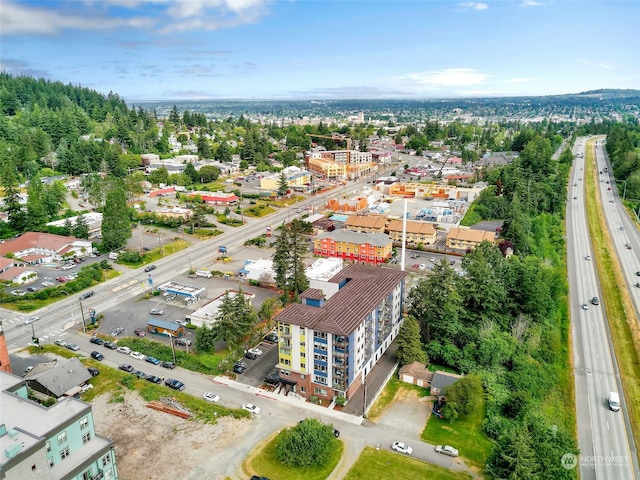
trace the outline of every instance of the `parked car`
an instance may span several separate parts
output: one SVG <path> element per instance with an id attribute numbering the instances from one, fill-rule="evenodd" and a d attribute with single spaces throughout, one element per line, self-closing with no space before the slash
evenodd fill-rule
<path id="1" fill-rule="evenodd" d="M 216 403 L 220 401 L 220 397 L 212 392 L 205 392 L 203 395 L 203 399 L 204 399 L 210 402 Z"/>
<path id="2" fill-rule="evenodd" d="M 128 355 L 131 353 L 131 349 L 130 348 L 126 346 L 122 346 L 122 347 L 117 348 L 118 353 L 120 353 Z"/>
<path id="3" fill-rule="evenodd" d="M 241 374 L 245 371 L 247 370 L 248 366 L 245 362 L 241 361 L 234 364 L 233 371 L 235 373 Z"/>
<path id="4" fill-rule="evenodd" d="M 151 363 L 155 365 L 159 365 L 160 364 L 160 360 L 155 357 L 151 356 L 147 356 L 145 360 L 147 362 Z"/>
<path id="5" fill-rule="evenodd" d="M 152 383 L 159 384 L 161 384 L 162 380 L 160 377 L 152 375 L 150 375 L 146 377 L 146 380 Z"/>
<path id="6" fill-rule="evenodd" d="M 69 278 L 62 276 L 60 276 L 55 278 L 56 281 L 62 283 L 66 282 L 68 279 Z"/>
<path id="7" fill-rule="evenodd" d="M 276 332 L 271 332 L 265 336 L 264 339 L 266 341 L 272 343 L 276 343 L 278 340 L 278 336 Z"/>
<path id="8" fill-rule="evenodd" d="M 161 363 L 161 366 L 168 369 L 174 369 L 175 367 L 175 363 L 170 361 L 165 361 Z"/>
<path id="9" fill-rule="evenodd" d="M 94 377 L 96 376 L 100 373 L 98 368 L 92 367 L 88 367 L 87 369 L 91 376 Z"/>
<path id="10" fill-rule="evenodd" d="M 394 442 L 391 447 L 393 451 L 394 450 L 400 453 L 403 453 L 407 455 L 411 455 L 412 451 L 412 447 L 406 444 L 399 442 Z"/>
<path id="11" fill-rule="evenodd" d="M 248 351 L 244 353 L 244 357 L 251 360 L 254 360 L 259 357 L 255 353 Z"/>
<path id="12" fill-rule="evenodd" d="M 136 371 L 132 372 L 134 376 L 135 376 L 140 379 L 146 379 L 147 377 L 147 375 L 143 372 L 139 370 L 134 370 Z"/>
<path id="13" fill-rule="evenodd" d="M 186 338 L 182 337 L 179 338 L 175 340 L 175 342 L 176 345 L 186 346 L 190 346 L 192 345 L 192 341 Z"/>
<path id="14" fill-rule="evenodd" d="M 95 336 L 90 338 L 90 342 L 94 344 L 101 345 L 105 344 L 104 340 L 98 337 Z"/>
<path id="15" fill-rule="evenodd" d="M 118 336 L 125 331 L 125 328 L 123 327 L 117 327 L 111 332 L 111 336 Z"/>
<path id="16" fill-rule="evenodd" d="M 98 361 L 102 361 L 104 359 L 104 355 L 101 353 L 97 351 L 92 351 L 91 354 L 90 354 L 92 358 Z"/>
<path id="17" fill-rule="evenodd" d="M 176 379 L 174 379 L 168 378 L 170 379 L 165 380 L 165 385 L 172 389 L 180 391 L 184 390 L 185 386 L 183 383 Z"/>
<path id="18" fill-rule="evenodd" d="M 418 254 L 411 254 L 410 257 L 411 259 L 415 259 L 420 257 L 420 255 Z"/>
<path id="19" fill-rule="evenodd" d="M 458 450 L 450 446 L 446 445 L 439 445 L 435 447 L 435 451 L 439 453 L 453 457 L 455 457 L 459 455 Z"/>
<path id="20" fill-rule="evenodd" d="M 163 315 L 164 313 L 162 309 L 151 309 L 150 312 L 151 315 Z"/>
<path id="21" fill-rule="evenodd" d="M 27 295 L 25 294 L 27 293 L 22 290 L 18 289 L 10 291 L 12 292 L 10 293 L 15 296 L 22 296 Z"/>
<path id="22" fill-rule="evenodd" d="M 61 270 L 65 271 L 68 270 L 73 269 L 75 266 L 76 265 L 72 263 L 70 264 L 66 264 L 61 267 Z"/>
<path id="23" fill-rule="evenodd" d="M 246 403 L 242 405 L 242 409 L 254 415 L 259 414 L 260 412 L 260 408 L 250 403 Z"/>
<path id="24" fill-rule="evenodd" d="M 103 346 L 107 348 L 112 350 L 116 350 L 117 349 L 117 345 L 113 342 L 109 341 L 105 341 L 103 344 Z"/>
<path id="25" fill-rule="evenodd" d="M 144 271 L 146 272 L 150 272 L 156 269 L 157 268 L 156 265 L 150 265 L 146 267 L 145 267 Z"/>
<path id="26" fill-rule="evenodd" d="M 146 334 L 144 330 L 140 328 L 135 328 L 134 331 L 135 335 L 139 336 L 140 337 L 144 337 Z"/>
<path id="27" fill-rule="evenodd" d="M 175 323 L 182 326 L 186 326 L 187 325 L 187 321 L 185 320 L 177 319 L 176 318 Z"/>
<path id="28" fill-rule="evenodd" d="M 34 293 L 38 291 L 39 289 L 36 287 L 27 287 L 27 291 L 31 293 Z"/>
<path id="29" fill-rule="evenodd" d="M 66 347 L 67 342 L 61 339 L 56 339 L 54 343 L 59 346 L 64 347 Z"/>
<path id="30" fill-rule="evenodd" d="M 85 292 L 81 295 L 80 296 L 79 298 L 83 300 L 91 297 L 96 293 L 92 290 L 91 291 Z"/>
<path id="31" fill-rule="evenodd" d="M 76 344 L 72 343 L 68 343 L 65 347 L 73 351 L 77 351 L 81 348 Z"/>
<path id="32" fill-rule="evenodd" d="M 260 356 L 264 353 L 263 352 L 261 349 L 257 348 L 252 348 L 247 351 L 250 352 L 258 356 Z"/>
<path id="33" fill-rule="evenodd" d="M 131 365 L 127 364 L 121 364 L 118 368 L 126 372 L 130 373 L 134 371 L 134 369 Z"/>
<path id="34" fill-rule="evenodd" d="M 139 360 L 145 360 L 146 358 L 146 356 L 140 352 L 136 351 L 134 351 L 130 353 L 130 355 L 131 357 Z"/>

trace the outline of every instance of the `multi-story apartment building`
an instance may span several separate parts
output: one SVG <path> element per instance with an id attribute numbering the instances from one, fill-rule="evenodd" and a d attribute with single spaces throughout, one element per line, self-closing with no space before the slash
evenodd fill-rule
<path id="1" fill-rule="evenodd" d="M 260 181 L 260 189 L 263 190 L 275 191 L 279 188 L 281 180 L 281 175 L 284 174 L 288 186 L 292 189 L 304 189 L 310 185 L 311 181 L 311 173 L 307 171 L 294 166 L 290 166 L 285 168 L 279 173 L 261 178 Z"/>
<path id="2" fill-rule="evenodd" d="M 414 247 L 420 245 L 432 245 L 436 243 L 437 239 L 437 232 L 435 226 L 432 224 L 423 222 L 407 221 L 406 224 L 406 245 Z M 386 228 L 387 233 L 392 240 L 394 244 L 402 245 L 403 220 L 390 220 Z"/>
<path id="3" fill-rule="evenodd" d="M 301 293 L 301 303 L 290 305 L 276 317 L 279 338 L 278 351 L 279 379 L 299 395 L 306 398 L 315 397 L 328 402 L 341 395 L 349 399 L 365 381 L 366 377 L 398 334 L 402 319 L 405 272 L 370 266 L 353 264 L 346 267 L 328 281 L 311 281 L 310 288 Z"/>
<path id="4" fill-rule="evenodd" d="M 340 258 L 351 262 L 376 265 L 384 263 L 391 257 L 392 251 L 392 241 L 386 234 L 380 233 L 364 233 L 342 230 L 337 230 L 320 234 L 314 239 L 314 255 L 322 256 L 327 258 L 334 257 Z"/>
<path id="5" fill-rule="evenodd" d="M 323 176 L 329 179 L 356 179 L 377 172 L 377 165 L 373 160 L 371 152 L 361 152 L 357 150 L 336 150 L 332 151 L 314 150 L 309 153 L 307 159 L 307 167 L 313 172 Z"/>
<path id="6" fill-rule="evenodd" d="M 33 480 L 37 479 L 62 480 L 116 480 L 118 475 L 112 441 L 95 433 L 91 408 L 89 404 L 71 397 L 66 398 L 49 407 L 44 406 L 29 399 L 25 381 L 14 375 L 0 371 L 0 478 L 8 480 Z"/>
<path id="7" fill-rule="evenodd" d="M 479 245 L 485 240 L 495 244 L 496 237 L 496 233 L 492 232 L 474 229 L 467 227 L 458 227 L 449 229 L 446 240 L 446 246 L 450 248 L 463 250 L 472 249 Z"/>

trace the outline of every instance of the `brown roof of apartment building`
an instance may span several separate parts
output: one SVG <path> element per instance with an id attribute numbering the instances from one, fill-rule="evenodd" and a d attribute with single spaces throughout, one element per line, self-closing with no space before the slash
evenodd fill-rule
<path id="1" fill-rule="evenodd" d="M 340 335 L 349 335 L 381 302 L 384 297 L 391 293 L 406 276 L 405 272 L 373 266 L 353 264 L 346 267 L 329 280 L 334 283 L 347 282 L 335 294 L 328 299 L 322 307 L 315 307 L 293 303 L 276 317 L 276 321 L 280 321 L 310 328 L 319 331 Z"/>
<path id="2" fill-rule="evenodd" d="M 447 235 L 447 240 L 454 239 L 467 242 L 480 243 L 485 240 L 492 242 L 495 242 L 496 233 L 473 229 L 466 227 L 458 227 L 450 229 Z"/>
<path id="3" fill-rule="evenodd" d="M 362 229 L 375 229 L 383 232 L 385 228 L 387 220 L 384 216 L 368 215 L 352 215 L 348 217 L 345 223 L 345 228 L 355 230 Z"/>
<path id="4" fill-rule="evenodd" d="M 424 235 L 432 235 L 436 233 L 436 230 L 433 224 L 422 222 L 410 221 L 406 221 L 406 229 L 407 233 L 419 234 Z M 402 232 L 403 226 L 403 220 L 391 220 L 387 228 L 389 232 L 395 231 L 398 232 Z"/>

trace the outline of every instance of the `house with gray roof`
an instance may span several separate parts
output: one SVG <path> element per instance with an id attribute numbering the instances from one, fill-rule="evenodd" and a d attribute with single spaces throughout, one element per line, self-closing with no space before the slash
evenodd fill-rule
<path id="1" fill-rule="evenodd" d="M 80 392 L 83 386 L 92 378 L 87 369 L 76 356 L 72 358 L 43 363 L 38 365 L 26 375 L 25 379 L 29 387 L 36 391 L 51 397 L 58 398 L 65 396 L 73 396 Z"/>
<path id="2" fill-rule="evenodd" d="M 441 371 L 436 371 L 433 375 L 430 386 L 431 386 L 431 394 L 434 395 L 439 396 L 445 388 L 451 385 L 460 379 L 462 375 Z"/>

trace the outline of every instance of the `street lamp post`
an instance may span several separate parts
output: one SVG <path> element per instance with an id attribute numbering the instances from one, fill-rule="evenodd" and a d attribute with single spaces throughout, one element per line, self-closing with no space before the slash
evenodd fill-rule
<path id="1" fill-rule="evenodd" d="M 173 361 L 174 365 L 176 362 L 175 350 L 174 343 L 174 337 L 172 333 L 169 333 L 170 338 L 171 342 L 171 346 Z"/>
<path id="2" fill-rule="evenodd" d="M 83 299 L 79 299 L 79 301 L 81 312 L 83 329 L 83 333 L 86 333 L 86 325 L 83 307 L 82 300 Z"/>

